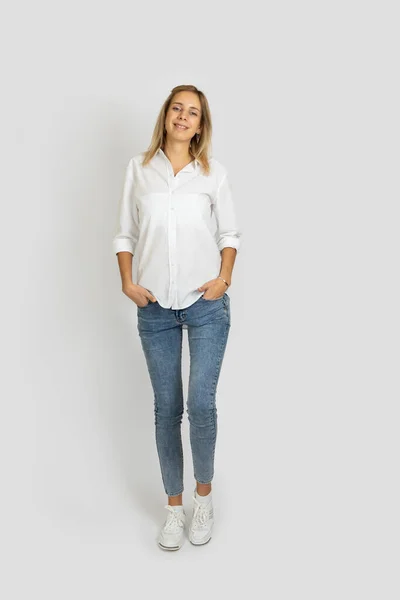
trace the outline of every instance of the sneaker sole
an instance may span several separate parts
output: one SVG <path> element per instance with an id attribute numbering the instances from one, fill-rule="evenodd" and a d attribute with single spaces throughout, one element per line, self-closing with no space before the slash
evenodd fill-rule
<path id="1" fill-rule="evenodd" d="M 207 544 L 212 538 L 212 536 L 211 536 L 204 542 L 193 542 L 190 538 L 189 540 L 192 545 L 197 545 L 195 546 L 203 545 Z"/>
<path id="2" fill-rule="evenodd" d="M 174 551 L 179 550 L 182 546 L 183 545 L 178 546 L 174 546 L 170 547 L 164 546 L 159 542 L 158 541 L 158 545 L 161 549 L 169 551 Z"/>

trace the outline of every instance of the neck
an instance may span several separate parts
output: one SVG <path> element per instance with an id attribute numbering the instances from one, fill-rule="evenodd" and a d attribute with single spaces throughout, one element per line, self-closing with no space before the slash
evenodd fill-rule
<path id="1" fill-rule="evenodd" d="M 185 142 L 184 143 L 173 141 L 167 139 L 164 144 L 163 151 L 171 162 L 175 162 L 179 164 L 187 161 L 191 161 L 193 157 L 190 153 L 189 148 L 189 143 Z"/>

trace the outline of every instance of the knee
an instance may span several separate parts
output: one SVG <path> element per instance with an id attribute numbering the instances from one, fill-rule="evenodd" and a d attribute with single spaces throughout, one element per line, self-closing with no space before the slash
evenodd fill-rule
<path id="1" fill-rule="evenodd" d="M 209 426 L 213 424 L 216 418 L 217 412 L 216 405 L 208 408 L 204 406 L 197 405 L 193 405 L 188 407 L 188 419 L 191 424 L 200 427 L 205 427 Z"/>
<path id="2" fill-rule="evenodd" d="M 155 407 L 154 411 L 155 419 L 155 424 L 161 425 L 167 428 L 171 428 L 182 423 L 183 410 L 179 409 L 179 410 L 158 409 L 160 408 Z"/>

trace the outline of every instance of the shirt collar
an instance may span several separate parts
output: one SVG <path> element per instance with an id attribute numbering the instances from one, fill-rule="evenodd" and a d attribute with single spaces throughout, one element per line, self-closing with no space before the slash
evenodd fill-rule
<path id="1" fill-rule="evenodd" d="M 198 169 L 198 168 L 200 164 L 198 160 L 194 158 L 194 161 L 193 161 L 187 165 L 182 169 L 181 169 L 180 173 L 185 172 L 192 172 Z M 159 148 L 157 152 L 157 154 L 161 155 L 164 159 L 170 162 L 168 158 L 161 148 Z"/>

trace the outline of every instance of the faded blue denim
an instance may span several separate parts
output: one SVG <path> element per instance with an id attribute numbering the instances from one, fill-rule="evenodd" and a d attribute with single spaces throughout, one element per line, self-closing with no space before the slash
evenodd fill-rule
<path id="1" fill-rule="evenodd" d="M 184 488 L 183 477 L 183 454 L 181 428 L 184 404 L 181 365 L 183 328 L 187 328 L 189 348 L 190 366 L 187 405 L 194 476 L 199 483 L 211 483 L 214 473 L 214 461 L 217 431 L 216 390 L 231 324 L 229 296 L 225 293 L 222 297 L 210 301 L 201 297 L 191 306 L 179 310 L 161 307 L 158 302 L 149 302 L 145 307 L 137 307 L 137 326 L 143 349 L 154 394 L 155 431 L 156 443 L 165 493 L 169 496 L 181 494 Z"/>

